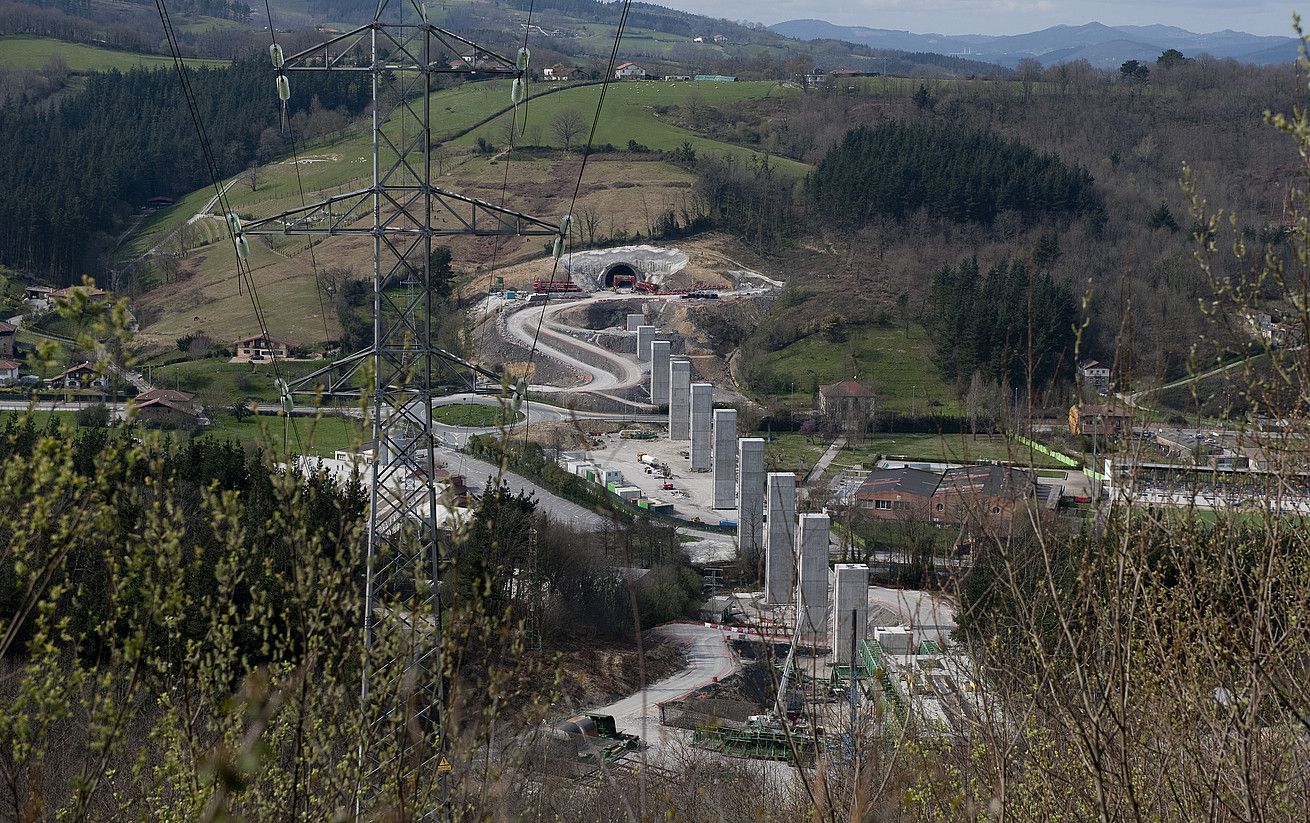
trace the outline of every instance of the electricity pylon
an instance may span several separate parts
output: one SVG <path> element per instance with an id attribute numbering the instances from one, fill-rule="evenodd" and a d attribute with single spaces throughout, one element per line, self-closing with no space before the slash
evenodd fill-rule
<path id="1" fill-rule="evenodd" d="M 365 665 L 361 693 L 368 724 L 361 754 L 364 776 L 361 809 L 387 785 L 407 785 L 433 776 L 441 760 L 442 650 L 437 529 L 438 490 L 433 478 L 435 465 L 432 397 L 444 385 L 437 372 L 476 368 L 435 346 L 432 320 L 436 307 L 431 259 L 434 238 L 461 235 L 560 235 L 560 226 L 441 188 L 433 182 L 431 95 L 438 75 L 502 76 L 516 79 L 506 104 L 523 100 L 527 50 L 511 59 L 429 23 L 424 2 L 379 0 L 373 21 L 290 56 L 272 46 L 278 95 L 285 102 L 295 90 L 290 78 L 300 71 L 369 73 L 372 84 L 372 180 L 368 186 L 250 222 L 240 229 L 250 235 L 368 236 L 373 246 L 373 347 L 337 362 L 345 370 L 332 385 L 345 386 L 366 362 L 373 365 L 371 405 L 374 457 L 368 524 L 364 613 Z M 388 5 L 399 22 L 383 21 Z"/>

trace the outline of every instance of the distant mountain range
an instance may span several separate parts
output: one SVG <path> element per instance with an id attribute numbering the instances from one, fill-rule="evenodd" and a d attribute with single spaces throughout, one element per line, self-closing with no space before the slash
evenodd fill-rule
<path id="1" fill-rule="evenodd" d="M 996 36 L 924 34 L 859 26 L 842 26 L 816 19 L 797 19 L 770 26 L 771 31 L 800 40 L 832 39 L 879 48 L 952 55 L 1013 67 L 1023 58 L 1033 58 L 1046 65 L 1085 59 L 1097 67 L 1116 67 L 1130 59 L 1154 61 L 1164 49 L 1174 48 L 1190 58 L 1202 53 L 1262 65 L 1291 62 L 1297 57 L 1298 41 L 1293 37 L 1261 36 L 1229 30 L 1202 35 L 1167 25 L 1131 26 L 1109 26 L 1095 22 L 1079 26 L 1060 25 L 1025 34 Z"/>

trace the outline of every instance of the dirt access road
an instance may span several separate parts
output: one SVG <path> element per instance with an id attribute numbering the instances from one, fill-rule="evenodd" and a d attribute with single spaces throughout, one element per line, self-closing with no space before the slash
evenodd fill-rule
<path id="1" fill-rule="evenodd" d="M 739 661 L 728 645 L 721 630 L 698 623 L 671 623 L 656 628 L 652 631 L 666 641 L 679 643 L 684 646 L 688 667 L 632 695 L 607 706 L 596 708 L 596 713 L 613 715 L 619 731 L 638 735 L 649 744 L 658 745 L 659 703 L 678 698 L 736 672 L 740 667 Z"/>
<path id="2" fill-rule="evenodd" d="M 552 319 L 560 312 L 597 299 L 591 296 L 583 299 L 533 305 L 507 317 L 506 326 L 512 338 L 530 348 L 534 345 L 543 353 L 588 375 L 590 379 L 584 385 L 566 388 L 548 387 L 533 387 L 560 392 L 599 392 L 620 391 L 640 384 L 646 373 L 635 360 L 617 354 L 597 345 L 576 338 L 567 333 L 571 328 Z M 577 351 L 586 352 L 585 358 L 575 355 Z"/>

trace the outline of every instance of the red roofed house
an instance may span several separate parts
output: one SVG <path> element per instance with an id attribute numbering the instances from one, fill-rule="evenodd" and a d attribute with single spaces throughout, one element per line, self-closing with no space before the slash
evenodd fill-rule
<path id="1" fill-rule="evenodd" d="M 289 355 L 290 345 L 288 341 L 270 336 L 260 334 L 234 341 L 233 345 L 234 353 L 233 362 L 246 362 L 253 361 L 258 362 L 274 359 L 286 359 Z"/>
<path id="2" fill-rule="evenodd" d="M 643 68 L 631 62 L 625 62 L 615 67 L 614 76 L 617 80 L 633 79 L 641 80 L 646 78 L 647 74 Z"/>
<path id="3" fill-rule="evenodd" d="M 15 339 L 17 328 L 6 322 L 0 320 L 0 357 L 7 358 L 12 358 L 14 354 Z"/>
<path id="4" fill-rule="evenodd" d="M 158 407 L 193 415 L 199 415 L 199 409 L 194 402 L 194 394 L 178 390 L 155 388 L 137 395 L 135 402 L 139 409 Z"/>
<path id="5" fill-rule="evenodd" d="M 20 364 L 16 361 L 4 359 L 0 359 L 0 385 L 10 385 L 18 380 Z"/>
<path id="6" fill-rule="evenodd" d="M 969 526 L 996 537 L 1007 537 L 1019 530 L 1027 518 L 1029 507 L 1036 501 L 1036 486 L 1034 476 L 1026 471 L 1000 465 L 980 465 L 953 468 L 946 471 L 932 496 L 932 517 L 934 522 Z"/>
<path id="7" fill-rule="evenodd" d="M 50 298 L 55 299 L 62 298 L 66 299 L 71 298 L 80 293 L 85 295 L 90 302 L 103 302 L 108 298 L 109 292 L 100 288 L 77 285 L 59 289 L 50 292 Z"/>
<path id="8" fill-rule="evenodd" d="M 95 368 L 88 361 L 84 361 L 49 379 L 48 383 L 55 388 L 67 388 L 72 389 L 89 387 L 96 388 L 102 388 L 107 385 L 107 379 L 104 375 L 98 374 Z"/>
<path id="9" fill-rule="evenodd" d="M 875 398 L 872 390 L 857 380 L 852 379 L 820 386 L 818 407 L 821 414 L 833 419 L 842 421 L 847 427 L 861 427 L 873 413 L 875 409 Z"/>

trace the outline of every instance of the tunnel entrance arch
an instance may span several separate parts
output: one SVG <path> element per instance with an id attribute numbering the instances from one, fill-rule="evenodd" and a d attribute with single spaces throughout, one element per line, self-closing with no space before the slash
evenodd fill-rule
<path id="1" fill-rule="evenodd" d="M 637 281 L 642 279 L 640 273 L 631 265 L 627 263 L 616 263 L 606 269 L 602 279 L 603 288 L 614 288 L 617 279 L 620 285 L 632 286 Z"/>

